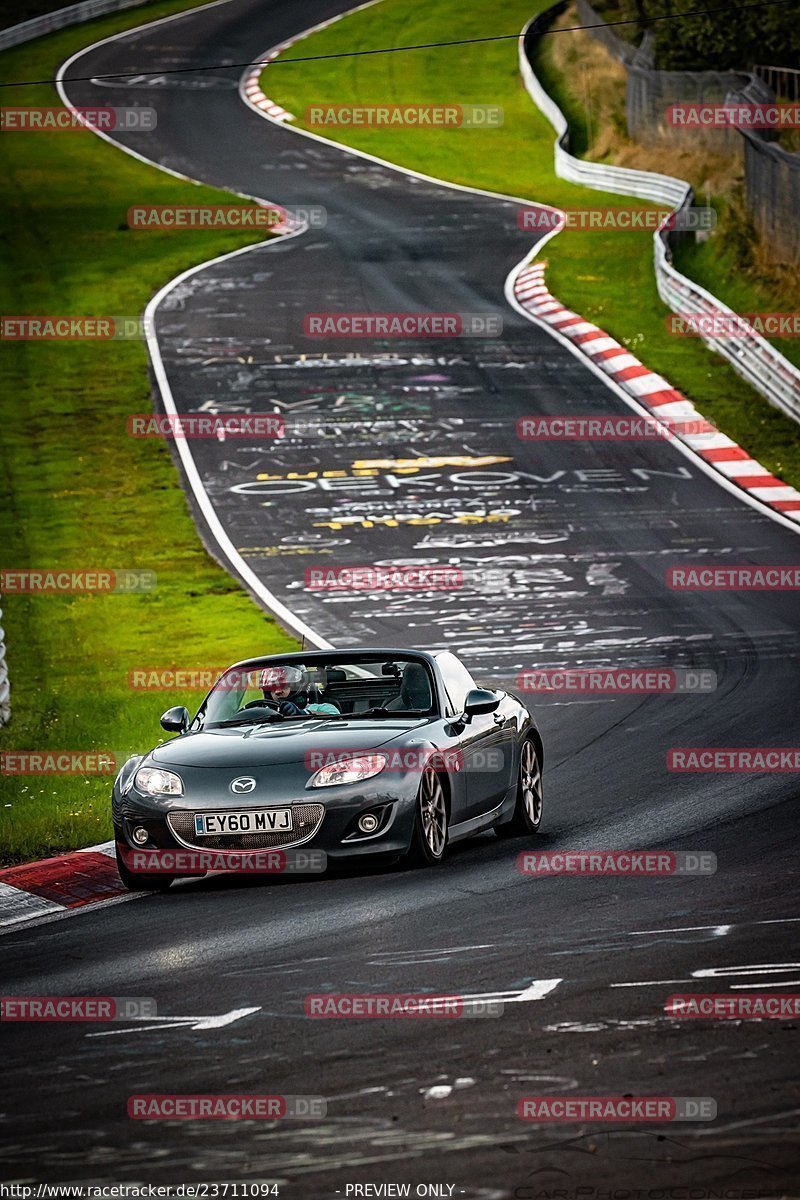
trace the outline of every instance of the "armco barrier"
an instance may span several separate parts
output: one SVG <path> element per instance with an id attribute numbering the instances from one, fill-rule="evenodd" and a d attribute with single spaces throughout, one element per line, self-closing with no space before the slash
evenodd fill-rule
<path id="1" fill-rule="evenodd" d="M 555 129 L 555 173 L 559 178 L 597 190 L 633 196 L 679 209 L 691 205 L 693 194 L 689 183 L 670 176 L 581 160 L 570 154 L 568 148 L 569 130 L 565 116 L 541 85 L 531 66 L 528 49 L 561 6 L 557 5 L 527 23 L 519 37 L 519 64 L 525 87 L 535 104 Z M 747 335 L 730 339 L 704 335 L 702 339 L 708 347 L 723 356 L 740 375 L 771 403 L 800 423 L 800 371 L 754 330 Z M 691 312 L 732 316 L 733 311 L 707 291 L 678 272 L 673 266 L 668 230 L 660 229 L 654 235 L 654 266 L 659 296 L 673 312 Z"/>
<path id="2" fill-rule="evenodd" d="M 80 3 L 56 10 L 17 24 L 0 31 L 0 50 L 7 49 L 60 29 L 87 21 L 100 16 L 145 4 L 150 0 L 83 0 Z"/>

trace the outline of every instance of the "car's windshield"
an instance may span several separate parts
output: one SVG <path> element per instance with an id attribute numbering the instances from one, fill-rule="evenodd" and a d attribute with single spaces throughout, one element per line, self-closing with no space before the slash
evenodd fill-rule
<path id="1" fill-rule="evenodd" d="M 219 679 L 208 698 L 202 718 L 204 725 L 257 724 L 312 717 L 331 720 L 366 716 L 391 718 L 396 715 L 430 716 L 434 711 L 434 687 L 430 668 L 423 661 L 355 656 L 346 662 L 310 659 L 306 662 L 290 661 L 273 661 L 249 668 L 232 668 Z"/>

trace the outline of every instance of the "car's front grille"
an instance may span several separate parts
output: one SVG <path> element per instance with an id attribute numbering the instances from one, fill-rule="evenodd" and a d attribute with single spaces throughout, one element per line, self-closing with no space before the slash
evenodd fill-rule
<path id="1" fill-rule="evenodd" d="M 293 805 L 291 809 L 293 826 L 291 831 L 272 831 L 238 836 L 196 835 L 193 812 L 175 812 L 167 814 L 167 821 L 172 832 L 182 844 L 198 849 L 250 850 L 289 846 L 309 840 L 319 830 L 324 814 L 324 807 L 321 803 Z"/>

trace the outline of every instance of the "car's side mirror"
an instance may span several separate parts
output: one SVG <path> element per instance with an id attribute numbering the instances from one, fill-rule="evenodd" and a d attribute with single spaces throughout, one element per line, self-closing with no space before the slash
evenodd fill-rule
<path id="1" fill-rule="evenodd" d="M 164 713 L 160 719 L 160 724 L 165 731 L 172 732 L 183 733 L 189 728 L 190 720 L 190 714 L 186 707 L 182 706 L 175 706 Z"/>
<path id="2" fill-rule="evenodd" d="M 493 691 L 481 688 L 476 688 L 469 691 L 466 697 L 464 709 L 464 716 L 469 717 L 494 712 L 500 705 L 500 697 Z"/>

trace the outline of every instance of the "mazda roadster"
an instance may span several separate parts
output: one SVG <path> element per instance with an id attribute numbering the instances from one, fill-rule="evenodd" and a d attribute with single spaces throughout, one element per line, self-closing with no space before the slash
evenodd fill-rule
<path id="1" fill-rule="evenodd" d="M 190 859 L 189 870 L 175 865 L 188 856 L 166 851 L 225 851 L 230 861 L 256 850 L 322 850 L 325 863 L 411 858 L 421 864 L 440 864 L 450 844 L 491 828 L 501 837 L 536 834 L 542 818 L 542 741 L 533 716 L 518 698 L 506 692 L 480 687 L 455 654 L 394 649 L 315 651 L 252 659 L 235 664 L 219 678 L 193 718 L 185 707 L 173 707 L 160 718 L 163 729 L 178 735 L 124 764 L 113 785 L 112 809 L 118 868 L 122 881 L 130 890 L 163 890 L 180 874 L 204 874 L 193 862 L 212 862 L 212 856 Z M 169 863 L 172 869 L 154 869 L 153 864 Z"/>

